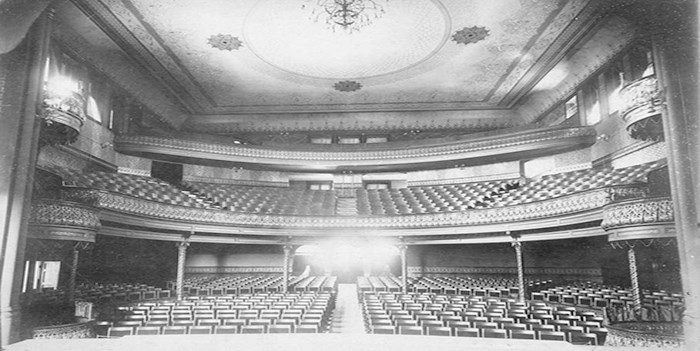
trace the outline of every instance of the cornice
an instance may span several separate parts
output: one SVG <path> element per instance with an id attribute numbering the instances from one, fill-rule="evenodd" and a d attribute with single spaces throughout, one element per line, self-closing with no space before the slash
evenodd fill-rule
<path id="1" fill-rule="evenodd" d="M 221 144 L 199 141 L 147 136 L 120 136 L 115 138 L 115 150 L 124 153 L 172 156 L 188 158 L 286 168 L 297 168 L 303 170 L 329 170 L 341 168 L 381 167 L 385 169 L 395 167 L 424 163 L 464 161 L 471 160 L 475 162 L 488 158 L 490 162 L 495 162 L 493 158 L 506 160 L 524 154 L 551 154 L 590 145 L 595 142 L 596 131 L 590 127 L 575 127 L 573 128 L 552 128 L 490 136 L 471 140 L 467 137 L 442 139 L 422 143 L 402 144 L 367 145 L 354 151 L 317 151 L 280 149 L 230 144 Z"/>

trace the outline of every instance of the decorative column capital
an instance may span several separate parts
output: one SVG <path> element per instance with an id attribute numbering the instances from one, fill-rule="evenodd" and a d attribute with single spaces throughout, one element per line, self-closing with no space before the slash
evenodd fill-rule
<path id="1" fill-rule="evenodd" d="M 515 248 L 516 250 L 521 248 L 522 247 L 522 243 L 518 238 L 514 238 L 512 242 L 511 241 L 511 246 Z"/>

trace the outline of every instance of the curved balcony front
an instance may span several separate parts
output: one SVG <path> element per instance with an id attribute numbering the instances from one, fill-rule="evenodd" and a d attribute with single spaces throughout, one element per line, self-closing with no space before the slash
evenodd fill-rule
<path id="1" fill-rule="evenodd" d="M 639 79 L 623 87 L 620 91 L 620 96 L 623 106 L 621 115 L 626 124 L 626 128 L 631 137 L 640 140 L 653 140 L 658 141 L 663 139 L 663 125 L 661 117 L 663 102 L 663 96 L 658 83 L 656 76 L 650 75 Z"/>
<path id="2" fill-rule="evenodd" d="M 279 149 L 257 146 L 218 143 L 195 140 L 148 136 L 120 136 L 115 139 L 115 150 L 123 153 L 185 163 L 215 162 L 246 167 L 308 172 L 368 171 L 393 171 L 450 167 L 456 164 L 474 164 L 502 162 L 528 157 L 544 156 L 586 147 L 595 143 L 596 131 L 590 127 L 561 128 L 557 127 L 482 136 L 464 136 L 456 138 L 443 138 L 407 144 L 403 143 L 369 144 L 341 148 L 318 146 L 302 149 Z"/>
<path id="3" fill-rule="evenodd" d="M 651 198 L 640 198 L 608 204 L 603 209 L 603 220 L 600 226 L 609 233 L 609 241 L 634 240 L 640 240 L 675 237 L 675 229 L 673 207 L 673 203 L 671 199 L 667 197 L 655 197 Z"/>
<path id="4" fill-rule="evenodd" d="M 68 240 L 75 241 L 94 242 L 96 233 L 101 227 L 100 217 L 96 208 L 74 202 L 62 200 L 42 199 L 32 203 L 29 225 L 29 236 L 36 239 Z"/>
<path id="5" fill-rule="evenodd" d="M 375 237 L 404 238 L 409 241 L 417 241 L 459 238 L 459 242 L 473 241 L 494 242 L 509 240 L 508 232 L 570 225 L 600 221 L 602 208 L 621 196 L 626 198 L 631 193 L 642 194 L 646 191 L 641 185 L 623 185 L 598 188 L 552 199 L 510 206 L 452 212 L 393 216 L 304 216 L 257 214 L 172 205 L 101 190 L 75 188 L 70 191 L 83 195 L 88 194 L 97 199 L 95 205 L 100 211 L 100 218 L 113 228 L 104 228 L 99 233 L 138 237 L 163 240 L 177 240 L 180 236 L 179 232 L 196 232 L 191 240 L 217 242 L 252 242 L 263 239 L 269 241 L 302 238 L 367 235 Z M 602 229 L 591 230 L 586 228 L 581 235 L 604 235 Z M 552 234 L 551 238 L 576 236 L 573 231 Z M 253 239 L 245 241 L 246 236 Z M 148 232 L 149 228 L 157 231 Z"/>

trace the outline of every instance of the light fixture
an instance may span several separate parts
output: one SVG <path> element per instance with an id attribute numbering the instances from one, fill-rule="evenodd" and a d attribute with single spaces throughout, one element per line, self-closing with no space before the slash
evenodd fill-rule
<path id="1" fill-rule="evenodd" d="M 85 107 L 86 103 L 81 82 L 74 79 L 66 75 L 58 73 L 48 75 L 43 88 L 43 98 L 39 115 L 43 122 L 40 134 L 40 145 L 63 145 L 75 142 L 86 119 L 85 114 Z"/>
<path id="2" fill-rule="evenodd" d="M 389 0 L 303 0 L 302 10 L 312 10 L 309 19 L 315 22 L 324 21 L 328 28 L 335 32 L 339 29 L 350 34 L 361 29 L 371 24 L 373 20 L 380 18 L 385 14 L 384 5 L 379 3 L 388 3 Z"/>

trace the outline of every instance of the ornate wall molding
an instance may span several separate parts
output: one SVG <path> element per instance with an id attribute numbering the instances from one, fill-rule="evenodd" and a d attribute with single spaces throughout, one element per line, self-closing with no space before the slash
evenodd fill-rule
<path id="1" fill-rule="evenodd" d="M 535 153 L 539 151 L 543 153 L 551 153 L 558 149 L 562 150 L 589 145 L 595 142 L 595 129 L 588 127 L 575 127 L 573 128 L 551 128 L 505 134 L 495 134 L 475 140 L 471 137 L 440 139 L 424 143 L 394 144 L 368 144 L 353 151 L 316 151 L 267 148 L 243 145 L 211 143 L 200 141 L 147 136 L 122 136 L 115 138 L 115 149 L 120 152 L 157 154 L 234 162 L 305 167 L 313 167 L 310 163 L 319 167 L 385 166 L 395 164 L 473 159 L 489 157 L 507 157 L 525 152 Z"/>
<path id="2" fill-rule="evenodd" d="M 661 198 L 647 198 L 635 199 L 617 203 L 613 203 L 605 206 L 603 210 L 603 219 L 601 226 L 606 230 L 610 230 L 622 227 L 668 224 L 674 223 L 673 204 L 672 200 L 666 196 Z"/>
<path id="3" fill-rule="evenodd" d="M 32 203 L 29 223 L 30 227 L 30 236 L 34 238 L 44 239 L 65 240 L 85 241 L 94 242 L 96 232 L 100 229 L 101 225 L 98 213 L 96 209 L 73 202 L 61 200 L 52 200 L 44 199 Z"/>
<path id="4" fill-rule="evenodd" d="M 199 223 L 205 225 L 254 227 L 261 228 L 312 229 L 343 228 L 388 229 L 421 229 L 514 223 L 524 221 L 579 214 L 598 209 L 613 201 L 619 191 L 628 191 L 629 186 L 601 188 L 543 201 L 505 207 L 443 213 L 412 215 L 384 216 L 301 216 L 261 215 L 220 210 L 212 210 L 165 204 L 100 190 L 81 189 L 77 188 L 71 191 L 81 194 L 90 194 L 96 196 L 97 200 L 95 206 L 100 209 L 133 216 L 184 222 L 191 224 Z"/>

